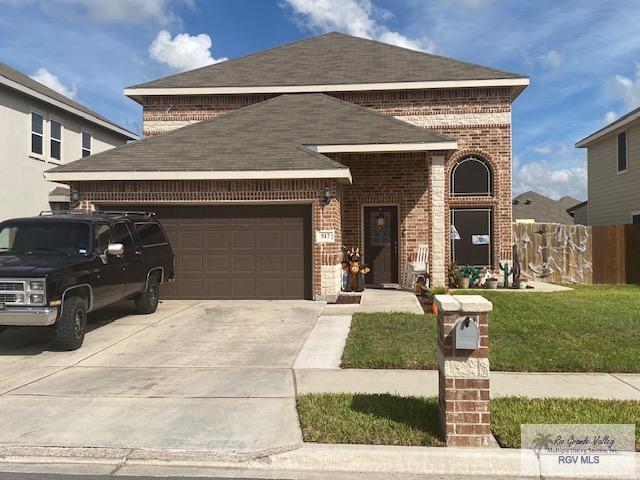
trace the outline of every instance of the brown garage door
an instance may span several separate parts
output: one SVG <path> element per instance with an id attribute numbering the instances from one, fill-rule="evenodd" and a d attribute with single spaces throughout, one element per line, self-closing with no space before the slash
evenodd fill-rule
<path id="1" fill-rule="evenodd" d="M 311 228 L 310 207 L 294 205 L 278 206 L 127 206 L 126 210 L 145 211 L 154 211 L 168 234 L 176 257 L 176 281 L 162 286 L 162 297 L 169 299 L 292 299 L 311 298 Z M 121 206 L 104 208 L 122 210 Z"/>

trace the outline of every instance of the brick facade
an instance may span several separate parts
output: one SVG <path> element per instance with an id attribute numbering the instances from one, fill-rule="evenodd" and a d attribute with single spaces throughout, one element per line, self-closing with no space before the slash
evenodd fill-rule
<path id="1" fill-rule="evenodd" d="M 492 168 L 494 194 L 490 197 L 456 197 L 446 194 L 444 220 L 445 258 L 450 259 L 450 208 L 480 207 L 493 209 L 493 268 L 497 270 L 499 261 L 511 260 L 511 93 L 509 88 L 469 88 L 462 89 L 353 92 L 332 93 L 336 97 L 447 135 L 457 140 L 459 149 L 447 158 L 445 166 L 445 192 L 449 192 L 450 174 L 454 163 L 470 155 L 480 156 Z M 361 245 L 361 204 L 398 204 L 401 210 L 401 265 L 413 254 L 416 244 L 424 241 L 433 242 L 429 227 L 430 203 L 427 192 L 428 182 L 429 154 L 384 155 L 390 163 L 375 155 L 345 155 L 333 158 L 351 166 L 354 184 L 343 189 L 345 200 L 342 225 L 345 243 Z M 259 102 L 275 95 L 235 95 L 144 97 L 144 136 L 158 134 Z"/>

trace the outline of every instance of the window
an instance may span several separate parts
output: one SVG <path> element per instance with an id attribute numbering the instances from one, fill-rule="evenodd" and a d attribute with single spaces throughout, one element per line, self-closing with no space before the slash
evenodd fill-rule
<path id="1" fill-rule="evenodd" d="M 135 228 L 141 240 L 143 247 L 149 247 L 162 245 L 166 245 L 168 241 L 163 231 L 157 223 L 146 222 L 144 223 L 136 223 Z"/>
<path id="2" fill-rule="evenodd" d="M 42 114 L 35 112 L 31 112 L 31 153 L 40 156 L 44 155 L 43 145 L 44 147 L 44 117 Z"/>
<path id="3" fill-rule="evenodd" d="M 111 229 L 109 225 L 105 224 L 98 224 L 95 229 L 94 252 L 97 255 L 105 255 L 108 248 L 109 243 L 111 243 Z"/>
<path id="4" fill-rule="evenodd" d="M 85 131 L 82 131 L 82 157 L 85 157 L 91 155 L 91 145 L 92 139 L 91 134 Z"/>
<path id="5" fill-rule="evenodd" d="M 51 120 L 50 123 L 50 127 L 51 131 L 50 136 L 50 157 L 56 160 L 61 161 L 61 153 L 62 131 L 62 125 L 59 121 Z"/>
<path id="6" fill-rule="evenodd" d="M 115 242 L 123 244 L 125 254 L 134 253 L 134 244 L 132 236 L 127 224 L 125 223 L 119 223 L 115 225 Z"/>
<path id="7" fill-rule="evenodd" d="M 468 157 L 458 162 L 453 168 L 451 175 L 451 193 L 455 196 L 491 196 L 492 192 L 492 176 L 489 168 L 484 161 L 474 157 Z"/>
<path id="8" fill-rule="evenodd" d="M 69 255 L 87 255 L 89 240 L 89 226 L 83 223 L 59 222 L 16 222 L 4 225 L 0 232 L 0 249 L 15 249 L 26 254 Z"/>
<path id="9" fill-rule="evenodd" d="M 627 171 L 627 131 L 618 134 L 617 143 L 617 170 L 619 173 Z"/>
<path id="10" fill-rule="evenodd" d="M 632 223 L 635 224 L 640 224 L 640 213 L 635 214 L 635 212 L 632 216 Z"/>

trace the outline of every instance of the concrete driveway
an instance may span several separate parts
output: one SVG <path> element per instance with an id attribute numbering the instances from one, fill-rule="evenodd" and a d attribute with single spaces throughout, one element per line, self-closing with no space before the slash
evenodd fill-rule
<path id="1" fill-rule="evenodd" d="M 214 452 L 218 454 L 255 455 L 294 448 L 302 443 L 295 407 L 295 389 L 292 368 L 296 356 L 314 325 L 323 305 L 317 302 L 295 301 L 164 301 L 154 315 L 140 316 L 132 314 L 132 305 L 123 303 L 90 316 L 90 330 L 82 348 L 74 352 L 54 352 L 47 332 L 37 329 L 7 331 L 0 335 L 0 456 L 14 452 L 39 454 L 41 448 L 61 447 L 65 450 L 98 449 L 104 454 L 127 455 L 142 451 L 162 458 L 169 451 Z"/>

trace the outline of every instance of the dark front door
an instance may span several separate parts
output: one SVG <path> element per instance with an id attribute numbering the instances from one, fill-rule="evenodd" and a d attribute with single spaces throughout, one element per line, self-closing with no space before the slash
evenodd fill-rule
<path id="1" fill-rule="evenodd" d="M 365 283 L 370 284 L 398 283 L 398 227 L 397 208 L 393 206 L 382 206 L 380 207 L 365 207 L 364 212 L 364 261 L 371 266 L 372 271 L 365 277 Z"/>
<path id="2" fill-rule="evenodd" d="M 492 232 L 491 210 L 487 209 L 452 209 L 451 215 L 452 233 L 451 240 L 453 261 L 459 265 L 487 266 L 491 266 L 492 262 L 491 253 L 491 230 Z"/>

